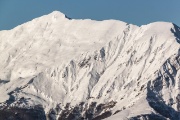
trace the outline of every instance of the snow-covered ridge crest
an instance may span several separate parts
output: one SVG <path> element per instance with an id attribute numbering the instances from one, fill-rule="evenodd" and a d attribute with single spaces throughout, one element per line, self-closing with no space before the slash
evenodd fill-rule
<path id="1" fill-rule="evenodd" d="M 63 119 L 76 115 L 73 119 L 84 118 L 92 119 L 105 118 L 116 114 L 108 119 L 131 118 L 140 116 L 143 117 L 155 115 L 162 117 L 173 118 L 179 111 L 179 97 L 180 93 L 179 86 L 179 47 L 180 31 L 179 27 L 171 23 L 161 22 L 151 23 L 140 27 L 122 22 L 114 20 L 96 21 L 87 19 L 83 20 L 67 19 L 65 15 L 57 11 L 33 20 L 17 27 L 9 31 L 4 31 L 0 32 L 0 92 L 0 98 L 1 106 L 14 106 L 27 107 L 41 104 L 48 115 L 54 119 Z M 155 106 L 151 103 L 156 101 L 160 103 L 164 109 L 171 109 L 171 114 L 167 116 Z"/>

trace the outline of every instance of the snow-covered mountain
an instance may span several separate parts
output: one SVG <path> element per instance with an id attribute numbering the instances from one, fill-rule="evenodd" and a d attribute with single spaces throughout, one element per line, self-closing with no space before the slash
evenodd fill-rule
<path id="1" fill-rule="evenodd" d="M 163 22 L 157 22 L 139 27 L 134 25 L 115 20 L 95 21 L 87 19 L 81 20 L 70 19 L 60 12 L 56 11 L 52 13 L 33 20 L 8 31 L 0 31 L 0 119 L 24 119 L 77 120 L 98 120 L 102 119 L 111 120 L 140 120 L 138 119 L 163 120 L 167 119 L 174 120 L 180 120 L 180 44 L 180 28 L 174 24 Z"/>

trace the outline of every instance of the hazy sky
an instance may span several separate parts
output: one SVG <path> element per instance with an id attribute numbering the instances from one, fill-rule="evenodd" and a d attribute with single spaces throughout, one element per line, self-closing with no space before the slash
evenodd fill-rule
<path id="1" fill-rule="evenodd" d="M 61 11 L 69 17 L 72 18 L 76 18 L 83 19 L 88 18 L 96 20 L 115 19 L 134 24 L 141 25 L 156 21 L 165 21 L 172 22 L 180 26 L 180 0 L 0 0 L 0 30 L 11 29 L 16 26 L 28 21 L 32 20 L 32 19 L 49 13 L 55 10 Z"/>

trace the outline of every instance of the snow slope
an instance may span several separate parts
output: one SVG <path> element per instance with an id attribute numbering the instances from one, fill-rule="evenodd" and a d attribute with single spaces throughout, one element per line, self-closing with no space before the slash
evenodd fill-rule
<path id="1" fill-rule="evenodd" d="M 60 12 L 56 11 L 52 13 L 33 20 L 8 31 L 0 31 L 0 92 L 0 106 L 17 106 L 25 108 L 41 104 L 45 110 L 46 114 L 49 114 L 50 119 L 57 119 L 63 116 L 63 110 L 69 111 L 69 114 L 64 116 L 74 115 L 71 119 L 77 119 L 81 117 L 89 119 L 94 119 L 100 117 L 110 120 L 121 119 L 123 120 L 147 117 L 155 115 L 164 119 L 180 119 L 178 115 L 180 111 L 180 71 L 179 56 L 180 28 L 172 23 L 161 22 L 157 22 L 146 25 L 140 27 L 115 20 L 95 21 L 87 19 L 81 20 L 70 19 Z M 107 112 L 110 114 L 105 117 L 101 117 Z M 99 105 L 103 106 L 98 111 Z M 75 108 L 77 108 L 75 116 L 74 113 Z M 60 110 L 55 110 L 58 106 Z M 162 112 L 162 108 L 166 110 Z M 92 115 L 89 117 L 89 112 Z M 51 115 L 53 109 L 54 113 Z M 68 103 L 70 107 L 67 107 Z M 18 102 L 23 99 L 23 101 Z"/>

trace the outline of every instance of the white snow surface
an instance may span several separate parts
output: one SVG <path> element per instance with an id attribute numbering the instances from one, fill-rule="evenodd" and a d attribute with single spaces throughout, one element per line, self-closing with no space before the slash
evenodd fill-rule
<path id="1" fill-rule="evenodd" d="M 89 19 L 81 20 L 69 19 L 63 14 L 57 11 L 52 13 L 35 19 L 19 26 L 11 30 L 5 31 L 0 31 L 0 102 L 2 103 L 9 99 L 9 94 L 13 91 L 16 101 L 22 97 L 28 100 L 28 106 L 42 104 L 46 111 L 47 112 L 59 103 L 65 105 L 70 102 L 73 107 L 83 101 L 89 103 L 93 101 L 100 103 L 106 103 L 112 101 L 112 100 L 117 102 L 116 106 L 112 108 L 113 113 L 118 110 L 122 110 L 120 112 L 106 119 L 118 120 L 123 119 L 141 114 L 148 114 L 154 112 L 154 111 L 149 105 L 146 99 L 147 93 L 147 83 L 154 80 L 157 76 L 157 71 L 160 71 L 164 63 L 171 57 L 177 54 L 180 46 L 173 32 L 175 29 L 173 23 L 161 22 L 157 22 L 139 27 L 134 25 L 115 20 L 94 21 Z M 163 97 L 166 102 L 172 97 L 172 98 L 180 92 L 180 90 L 177 85 L 163 89 L 162 94 Z M 180 72 L 178 67 L 175 81 L 179 81 Z M 21 106 L 27 106 L 25 103 Z"/>

